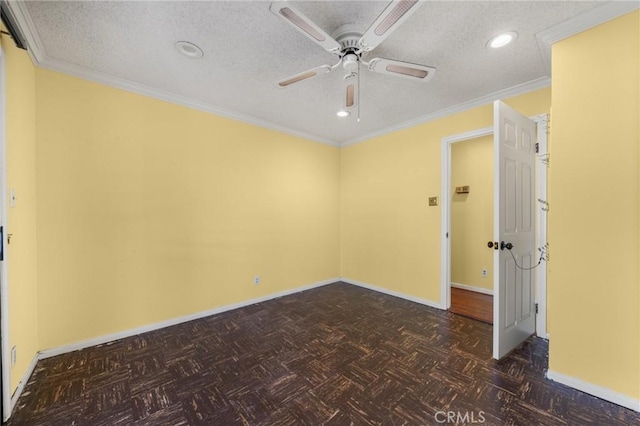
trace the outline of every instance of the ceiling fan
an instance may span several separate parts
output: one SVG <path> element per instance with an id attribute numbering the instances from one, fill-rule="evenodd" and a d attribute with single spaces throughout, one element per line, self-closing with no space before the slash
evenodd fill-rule
<path id="1" fill-rule="evenodd" d="M 284 1 L 271 3 L 270 8 L 271 12 L 289 24 L 327 51 L 338 57 L 338 61 L 333 65 L 322 65 L 294 75 L 277 82 L 278 87 L 283 88 L 310 78 L 333 71 L 341 65 L 347 73 L 344 78 L 345 86 L 344 104 L 345 114 L 359 105 L 359 72 L 361 64 L 365 66 L 372 72 L 425 82 L 433 77 L 436 69 L 428 66 L 389 59 L 377 58 L 365 61 L 363 57 L 373 50 L 384 40 L 420 6 L 421 2 L 417 0 L 393 0 L 364 33 L 359 32 L 353 25 L 349 24 L 340 27 L 331 36 L 323 30 L 298 10 Z"/>

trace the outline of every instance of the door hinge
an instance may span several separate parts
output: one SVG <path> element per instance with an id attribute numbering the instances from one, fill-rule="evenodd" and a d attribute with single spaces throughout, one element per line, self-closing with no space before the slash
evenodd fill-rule
<path id="1" fill-rule="evenodd" d="M 2 226 L 0 226 L 0 261 L 3 261 L 4 259 L 4 227 Z"/>
<path id="2" fill-rule="evenodd" d="M 539 312 L 539 310 L 538 303 L 535 303 L 535 313 L 538 314 Z"/>
<path id="3" fill-rule="evenodd" d="M 535 153 L 539 153 L 539 143 L 536 143 L 535 146 Z"/>

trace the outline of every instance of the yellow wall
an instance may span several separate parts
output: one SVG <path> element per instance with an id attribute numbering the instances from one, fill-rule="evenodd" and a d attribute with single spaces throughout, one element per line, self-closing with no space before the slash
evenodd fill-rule
<path id="1" fill-rule="evenodd" d="M 638 271 L 639 239 L 639 138 L 640 12 L 632 13 L 553 45 L 553 85 L 551 135 L 551 165 L 549 169 L 549 238 L 551 259 L 548 265 L 548 296 L 550 321 L 552 325 L 550 345 L 550 370 L 616 391 L 634 398 L 640 398 L 640 280 Z"/>
<path id="2" fill-rule="evenodd" d="M 493 250 L 488 249 L 486 243 L 493 239 L 493 135 L 481 137 L 451 144 L 451 230 L 451 282 L 493 290 Z M 467 194 L 455 194 L 455 187 L 469 185 L 471 191 Z M 488 276 L 483 278 L 480 272 L 484 269 L 488 271 Z"/>
<path id="3" fill-rule="evenodd" d="M 2 44 L 7 53 L 7 131 L 8 187 L 17 189 L 18 206 L 9 211 L 8 226 L 15 236 L 9 249 L 10 339 L 19 346 L 17 366 L 12 370 L 12 389 L 37 350 L 55 347 L 285 290 L 339 276 L 436 302 L 440 301 L 440 207 L 428 207 L 427 197 L 440 195 L 440 152 L 441 138 L 492 124 L 492 108 L 488 105 L 338 149 L 43 70 L 34 70 L 25 53 L 17 50 L 3 37 Z M 550 369 L 611 389 L 636 398 L 640 397 L 640 302 L 638 263 L 640 252 L 638 118 L 639 16 L 637 12 L 555 44 L 553 54 L 552 162 L 549 171 L 549 318 L 551 325 Z M 506 100 L 510 105 L 528 116 L 548 112 L 551 101 L 550 88 Z M 599 250 L 592 243 L 609 242 L 609 250 Z M 251 282 L 257 273 L 263 281 L 258 287 Z"/>
<path id="4" fill-rule="evenodd" d="M 411 296 L 440 303 L 440 260 L 441 228 L 440 207 L 428 207 L 428 196 L 441 196 L 441 139 L 447 136 L 491 126 L 493 113 L 491 104 L 385 135 L 343 148 L 341 152 L 341 231 L 342 277 L 359 281 Z M 529 116 L 548 113 L 550 104 L 550 88 L 505 100 L 507 104 Z"/>
<path id="5" fill-rule="evenodd" d="M 37 146 L 39 293 L 40 349 L 45 349 L 79 341 L 303 286 L 339 276 L 339 148 L 301 139 L 41 69 L 36 70 L 38 127 Z M 261 276 L 261 285 L 253 286 L 254 275 Z"/>
<path id="6" fill-rule="evenodd" d="M 7 187 L 15 190 L 16 200 L 15 207 L 10 209 L 8 197 L 2 202 L 7 204 L 7 232 L 12 234 L 11 244 L 6 246 L 8 282 L 9 347 L 16 346 L 16 364 L 10 369 L 11 392 L 15 390 L 38 350 L 37 270 L 36 263 L 36 183 L 35 175 L 36 127 L 36 102 L 35 69 L 26 51 L 18 49 L 7 35 L 2 35 L 2 47 L 5 53 L 6 127 L 5 133 L 6 141 Z"/>

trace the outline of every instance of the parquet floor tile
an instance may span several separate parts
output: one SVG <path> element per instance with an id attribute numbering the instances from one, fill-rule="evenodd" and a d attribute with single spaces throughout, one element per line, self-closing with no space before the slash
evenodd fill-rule
<path id="1" fill-rule="evenodd" d="M 334 284 L 40 361 L 21 396 L 8 425 L 88 425 L 374 425 L 486 424 L 491 425 L 640 425 L 640 414 L 545 379 L 548 360 L 548 342 L 531 337 L 501 362 L 491 359 L 491 325 L 344 283 Z"/>

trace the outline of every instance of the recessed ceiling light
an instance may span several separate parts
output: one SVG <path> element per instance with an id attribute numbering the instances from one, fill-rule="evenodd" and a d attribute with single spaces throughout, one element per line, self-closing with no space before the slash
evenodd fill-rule
<path id="1" fill-rule="evenodd" d="M 505 46 L 515 41 L 518 36 L 517 32 L 513 31 L 509 31 L 495 36 L 490 39 L 487 43 L 487 46 L 493 48 L 500 48 Z"/>
<path id="2" fill-rule="evenodd" d="M 349 111 L 341 110 L 342 111 L 338 111 L 337 114 L 338 117 L 346 117 L 350 115 L 350 113 Z"/>
<path id="3" fill-rule="evenodd" d="M 176 50 L 185 56 L 195 59 L 202 58 L 203 56 L 203 51 L 196 45 L 192 43 L 185 41 L 177 41 L 175 45 Z"/>

